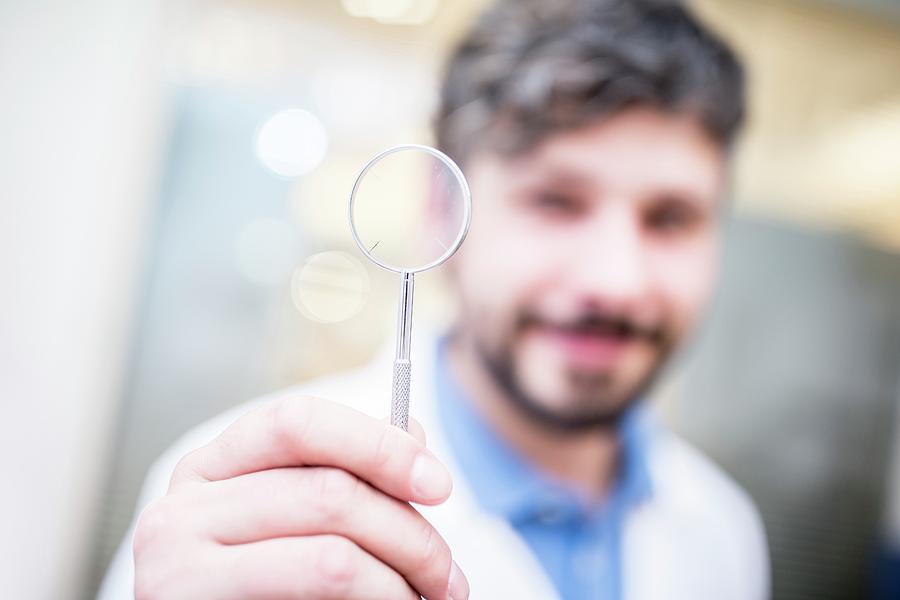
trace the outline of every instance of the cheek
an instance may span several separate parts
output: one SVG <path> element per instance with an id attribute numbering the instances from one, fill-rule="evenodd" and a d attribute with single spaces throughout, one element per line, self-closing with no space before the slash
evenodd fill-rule
<path id="1" fill-rule="evenodd" d="M 535 237 L 518 229 L 514 220 L 485 211 L 475 215 L 467 238 L 454 259 L 454 267 L 461 294 L 472 303 L 483 305 L 504 305 L 520 303 L 526 300 L 540 283 L 540 273 L 544 270 L 540 262 L 539 244 L 535 244 Z"/>
<path id="2" fill-rule="evenodd" d="M 684 244 L 670 245 L 659 249 L 654 253 L 653 268 L 659 294 L 664 303 L 667 316 L 682 330 L 692 327 L 704 310 L 709 300 L 718 274 L 719 248 L 718 235 L 711 234 Z"/>

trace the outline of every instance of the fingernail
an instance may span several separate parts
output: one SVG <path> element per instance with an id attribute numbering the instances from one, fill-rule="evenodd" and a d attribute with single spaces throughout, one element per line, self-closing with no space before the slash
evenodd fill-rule
<path id="1" fill-rule="evenodd" d="M 470 590 L 468 582 L 465 576 L 453 560 L 448 587 L 448 593 L 450 600 L 467 600 L 469 596 Z"/>
<path id="2" fill-rule="evenodd" d="M 420 452 L 414 461 L 411 473 L 411 484 L 414 492 L 420 500 L 429 501 L 439 501 L 444 499 L 449 495 L 452 485 L 450 476 L 445 467 L 427 452 Z"/>

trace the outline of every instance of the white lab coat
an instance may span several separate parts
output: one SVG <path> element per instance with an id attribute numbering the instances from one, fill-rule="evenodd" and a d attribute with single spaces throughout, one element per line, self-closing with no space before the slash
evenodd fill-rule
<path id="1" fill-rule="evenodd" d="M 624 524 L 622 569 L 623 597 L 627 600 L 763 600 L 769 597 L 769 560 L 761 519 L 747 495 L 708 459 L 673 434 L 660 427 L 647 454 L 653 489 L 651 498 L 630 512 Z M 439 507 L 419 507 L 447 541 L 457 562 L 470 580 L 472 600 L 518 599 L 522 600 L 558 598 L 552 583 L 527 545 L 506 522 L 480 509 L 467 485 L 465 474 L 454 461 L 436 419 L 433 365 L 436 343 L 427 338 L 415 340 L 412 372 L 411 411 L 426 430 L 429 448 L 449 467 L 455 484 L 450 499 Z M 374 416 L 383 417 L 388 411 L 392 369 L 392 353 L 383 351 L 368 365 L 356 371 L 327 377 L 241 405 L 191 430 L 158 459 L 149 472 L 138 505 L 138 512 L 153 500 L 165 494 L 171 472 L 182 455 L 210 441 L 239 416 L 262 403 L 285 394 L 313 395 L 345 403 Z M 132 526 L 114 558 L 98 597 L 102 600 L 117 600 L 133 597 Z"/>

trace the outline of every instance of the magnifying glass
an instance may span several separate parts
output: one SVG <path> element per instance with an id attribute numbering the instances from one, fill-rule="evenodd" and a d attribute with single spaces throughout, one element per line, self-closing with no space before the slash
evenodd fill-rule
<path id="1" fill-rule="evenodd" d="M 463 173 L 453 160 L 439 150 L 423 145 L 400 145 L 383 151 L 369 161 L 357 176 L 349 200 L 349 222 L 355 242 L 366 257 L 384 269 L 398 273 L 401 277 L 400 297 L 398 310 L 396 352 L 393 370 L 391 423 L 404 430 L 408 429 L 411 365 L 410 360 L 414 275 L 441 265 L 453 255 L 465 239 L 471 220 L 471 193 Z"/>

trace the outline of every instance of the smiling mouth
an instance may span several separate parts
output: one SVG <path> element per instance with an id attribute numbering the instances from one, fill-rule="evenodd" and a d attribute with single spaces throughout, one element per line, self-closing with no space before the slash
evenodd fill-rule
<path id="1" fill-rule="evenodd" d="M 656 336 L 653 331 L 639 328 L 624 320 L 600 319 L 587 319 L 577 323 L 563 325 L 544 322 L 531 324 L 526 335 L 550 348 L 568 364 L 577 368 L 591 370 L 608 370 L 618 365 L 628 350 L 654 340 Z"/>

